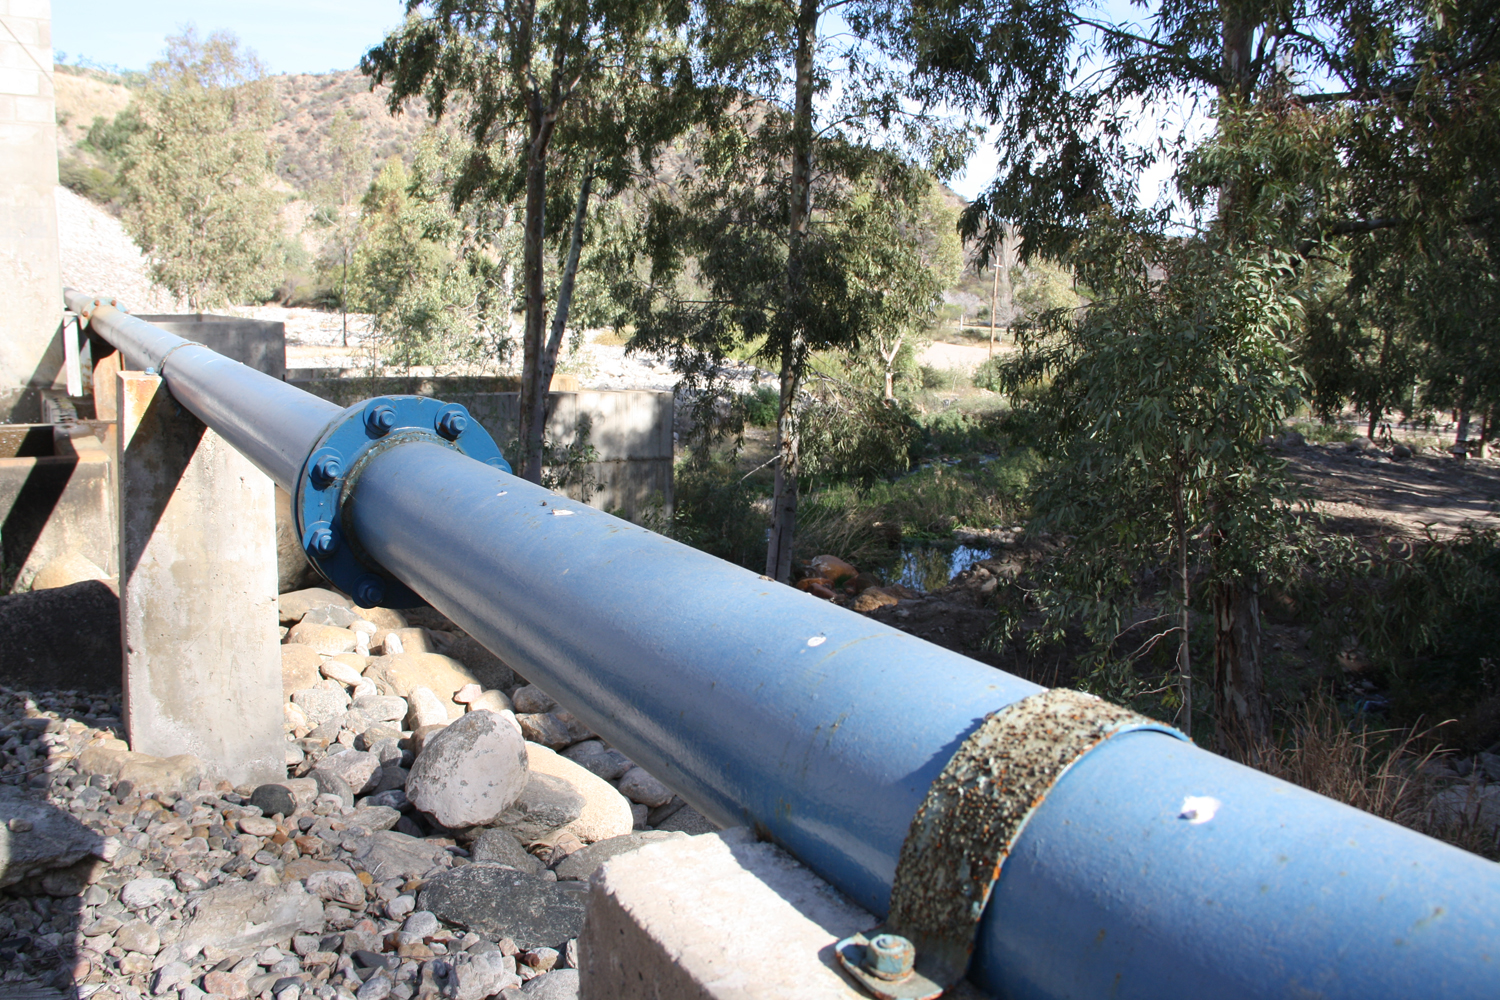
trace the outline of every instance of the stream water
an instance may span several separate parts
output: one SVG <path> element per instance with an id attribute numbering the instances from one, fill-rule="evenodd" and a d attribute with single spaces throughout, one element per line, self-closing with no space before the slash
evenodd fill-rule
<path id="1" fill-rule="evenodd" d="M 882 571 L 885 582 L 902 585 L 925 593 L 940 589 L 948 584 L 954 576 L 992 555 L 992 549 L 958 545 L 925 544 L 903 547 L 895 565 Z"/>

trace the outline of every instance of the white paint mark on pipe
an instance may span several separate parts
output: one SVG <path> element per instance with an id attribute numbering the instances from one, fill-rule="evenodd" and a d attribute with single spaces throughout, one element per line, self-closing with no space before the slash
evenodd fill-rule
<path id="1" fill-rule="evenodd" d="M 1206 796 L 1186 796 L 1177 818 L 1187 820 L 1194 825 L 1200 825 L 1211 821 L 1222 805 L 1221 801 L 1215 798 Z"/>
<path id="2" fill-rule="evenodd" d="M 572 510 L 560 509 L 554 508 L 551 512 L 553 516 L 570 516 L 574 513 Z"/>
<path id="3" fill-rule="evenodd" d="M 816 647 L 826 642 L 826 636 L 818 635 L 808 639 L 807 644 L 810 647 Z"/>

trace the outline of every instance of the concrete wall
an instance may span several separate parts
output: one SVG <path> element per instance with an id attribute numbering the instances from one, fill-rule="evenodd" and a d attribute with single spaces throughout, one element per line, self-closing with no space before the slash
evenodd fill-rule
<path id="1" fill-rule="evenodd" d="M 201 314 L 182 315 L 142 315 L 138 317 L 180 337 L 202 344 L 227 357 L 279 379 L 285 378 L 285 323 Z"/>
<path id="2" fill-rule="evenodd" d="M 673 503 L 673 394 L 669 392 L 582 390 L 550 393 L 547 440 L 557 449 L 577 442 L 581 426 L 588 428 L 588 442 L 596 451 L 596 460 L 587 464 L 583 472 L 596 485 L 587 503 L 599 509 L 622 512 L 635 521 L 658 508 L 669 514 Z M 518 392 L 474 391 L 472 379 L 360 379 L 293 380 L 295 386 L 345 406 L 373 396 L 406 393 L 428 395 L 465 406 L 511 458 L 518 426 L 519 398 Z M 576 487 L 564 491 L 577 497 Z"/>
<path id="3" fill-rule="evenodd" d="M 7 567 L 20 569 L 15 584 L 22 589 L 53 559 L 74 550 L 111 575 L 117 572 L 112 457 L 105 446 L 107 430 L 82 423 L 69 428 L 46 425 L 15 425 L 0 427 L 0 556 Z"/>
<path id="4" fill-rule="evenodd" d="M 36 389 L 51 386 L 62 372 L 62 347 L 59 332 L 63 312 L 54 190 L 58 179 L 49 0 L 0 0 L 0 205 L 0 302 L 4 303 L 4 321 L 0 328 L 0 422 L 35 422 L 41 418 Z"/>

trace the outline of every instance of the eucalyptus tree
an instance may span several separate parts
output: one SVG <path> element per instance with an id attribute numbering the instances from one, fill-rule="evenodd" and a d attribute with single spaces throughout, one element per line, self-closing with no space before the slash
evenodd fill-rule
<path id="1" fill-rule="evenodd" d="M 271 120 L 270 95 L 260 62 L 231 34 L 218 31 L 202 39 L 191 26 L 170 39 L 162 60 L 153 63 L 134 106 L 139 117 L 123 149 L 120 179 L 125 225 L 152 263 L 152 277 L 195 309 L 261 296 L 276 284 L 270 268 L 279 237 L 278 200 L 269 187 L 271 162 L 266 133 Z"/>
<path id="2" fill-rule="evenodd" d="M 904 309 L 926 309 L 903 291 L 922 274 L 895 260 L 879 262 L 878 213 L 854 207 L 865 191 L 883 205 L 918 206 L 929 190 L 928 170 L 942 178 L 957 169 L 970 146 L 969 134 L 911 99 L 907 70 L 835 21 L 874 17 L 888 6 L 881 0 L 704 0 L 695 6 L 690 35 L 702 78 L 735 98 L 731 111 L 694 136 L 692 169 L 654 199 L 643 228 L 644 276 L 627 272 L 617 294 L 637 329 L 633 347 L 670 352 L 689 382 L 710 380 L 727 354 L 748 346 L 778 372 L 777 456 L 766 575 L 785 582 L 791 571 L 800 472 L 797 397 L 812 352 L 865 344 L 875 331 L 892 329 L 891 316 Z"/>
<path id="3" fill-rule="evenodd" d="M 360 68 L 376 82 L 389 85 L 389 107 L 397 114 L 408 99 L 421 98 L 434 118 L 455 117 L 471 142 L 471 153 L 452 190 L 457 203 L 476 199 L 523 204 L 523 354 L 518 471 L 531 481 L 540 482 L 547 393 L 563 337 L 595 188 L 611 196 L 651 169 L 656 152 L 712 105 L 695 83 L 679 30 L 688 13 L 680 4 L 657 0 L 408 0 L 406 22 L 363 57 Z M 549 322 L 547 273 L 549 250 L 563 257 Z M 567 227 L 550 227 L 548 217 L 571 218 Z"/>

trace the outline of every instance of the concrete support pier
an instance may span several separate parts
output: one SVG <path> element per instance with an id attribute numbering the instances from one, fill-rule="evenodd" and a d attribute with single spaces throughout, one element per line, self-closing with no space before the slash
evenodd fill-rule
<path id="1" fill-rule="evenodd" d="M 120 591 L 125 722 L 132 750 L 164 757 L 187 753 L 200 757 L 208 774 L 241 785 L 284 779 L 286 772 L 282 712 L 273 485 L 270 479 L 171 398 L 159 377 L 124 371 L 117 376 Z"/>
<path id="2" fill-rule="evenodd" d="M 49 0 L 0 0 L 4 31 L 0 33 L 0 297 L 5 303 L 5 318 L 0 324 L 0 424 L 41 421 L 40 391 L 53 386 L 62 372 L 63 354 L 60 326 L 62 318 L 61 286 L 55 193 L 58 177 Z"/>

